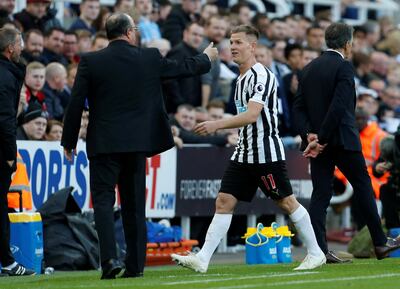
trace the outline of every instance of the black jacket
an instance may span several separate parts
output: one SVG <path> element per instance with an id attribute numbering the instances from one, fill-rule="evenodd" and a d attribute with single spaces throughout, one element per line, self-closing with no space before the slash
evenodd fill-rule
<path id="1" fill-rule="evenodd" d="M 68 66 L 68 61 L 63 55 L 57 54 L 54 52 L 46 48 L 45 47 L 42 54 L 42 58 L 45 65 L 49 64 L 53 62 L 57 62 L 60 63 L 66 67 Z"/>
<path id="2" fill-rule="evenodd" d="M 167 112 L 175 112 L 177 107 L 181 104 L 190 104 L 195 107 L 201 105 L 201 78 L 198 74 L 194 76 L 180 79 L 176 80 L 168 80 L 163 83 L 163 89 L 166 99 Z M 177 61 L 183 61 L 183 59 L 187 57 L 191 57 L 197 55 L 199 51 L 189 46 L 186 43 L 182 42 L 179 44 L 168 53 L 167 58 L 173 59 Z"/>
<path id="3" fill-rule="evenodd" d="M 27 12 L 25 8 L 21 12 L 17 13 L 14 15 L 14 19 L 18 21 L 22 26 L 24 31 L 25 32 L 31 29 L 37 29 L 43 32 L 43 33 L 53 27 L 57 27 L 62 28 L 60 21 L 56 18 L 57 10 L 53 9 L 48 9 L 48 10 L 45 16 L 41 18 L 40 19 Z"/>
<path id="4" fill-rule="evenodd" d="M 89 122 L 87 136 L 87 152 L 89 157 L 100 153 L 143 152 L 150 156 L 160 153 L 174 146 L 172 135 L 164 105 L 161 87 L 161 79 L 189 76 L 208 72 L 211 65 L 207 55 L 203 54 L 187 59 L 181 63 L 163 58 L 157 49 L 151 48 L 142 49 L 131 45 L 127 42 L 122 40 L 115 40 L 105 49 L 82 56 L 71 96 L 71 100 L 65 114 L 62 144 L 65 148 L 71 149 L 76 147 L 82 114 L 86 98 L 88 98 L 89 108 Z"/>
<path id="5" fill-rule="evenodd" d="M 187 24 L 191 22 L 196 19 L 191 19 L 191 16 L 184 11 L 180 6 L 176 6 L 171 12 L 168 16 L 166 20 L 164 25 L 162 34 L 164 38 L 168 39 L 173 47 L 181 42 L 183 38 L 183 32 Z"/>
<path id="6" fill-rule="evenodd" d="M 356 99 L 354 79 L 354 70 L 352 64 L 348 61 L 343 59 L 337 52 L 331 51 L 327 51 L 304 68 L 300 76 L 298 89 L 293 106 L 293 124 L 296 130 L 304 139 L 307 133 L 317 133 L 321 144 L 327 144 L 330 146 L 338 146 L 348 150 L 357 151 L 361 151 L 361 146 L 359 138 L 359 133 L 355 125 L 355 109 Z"/>
<path id="7" fill-rule="evenodd" d="M 43 92 L 45 95 L 44 103 L 45 101 L 47 111 L 50 119 L 56 119 L 60 121 L 62 121 L 62 120 L 64 113 L 64 108 L 63 108 L 61 99 L 63 92 L 52 89 L 46 81 L 44 88 L 43 86 Z"/>
<path id="8" fill-rule="evenodd" d="M 0 164 L 2 164 L 8 160 L 16 160 L 17 151 L 16 140 L 17 119 L 16 118 L 20 95 L 21 87 L 22 87 L 25 75 L 25 67 L 20 64 L 16 64 L 8 60 L 7 58 L 0 54 Z"/>

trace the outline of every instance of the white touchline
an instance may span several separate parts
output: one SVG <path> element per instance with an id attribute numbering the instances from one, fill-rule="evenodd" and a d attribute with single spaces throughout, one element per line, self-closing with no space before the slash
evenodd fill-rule
<path id="1" fill-rule="evenodd" d="M 164 285 L 169 285 L 190 284 L 201 283 L 220 282 L 236 280 L 258 279 L 260 279 L 270 277 L 285 277 L 303 275 L 316 274 L 320 272 L 312 271 L 314 272 L 306 272 L 284 273 L 275 273 L 259 275 L 249 275 L 241 277 L 222 278 L 216 279 L 204 279 L 200 280 L 186 281 L 168 282 L 163 284 Z"/>
<path id="2" fill-rule="evenodd" d="M 199 277 L 208 277 L 227 276 L 231 276 L 235 274 L 225 274 L 221 273 L 209 274 L 205 274 L 199 273 L 196 275 L 192 274 L 178 275 L 174 275 L 160 276 L 161 279 L 175 278 L 190 277 L 188 278 Z"/>
<path id="3" fill-rule="evenodd" d="M 226 286 L 210 287 L 206 289 L 232 289 L 253 288 L 262 287 L 266 288 L 274 286 L 293 285 L 305 284 L 310 283 L 323 283 L 335 281 L 334 282 L 346 281 L 372 279 L 379 279 L 393 277 L 400 276 L 400 273 L 391 273 L 389 274 L 371 275 L 365 276 L 361 276 L 347 277 L 322 279 L 304 280 L 299 280 L 287 281 L 277 282 L 271 283 L 267 282 L 264 284 L 246 284 L 234 286 Z"/>

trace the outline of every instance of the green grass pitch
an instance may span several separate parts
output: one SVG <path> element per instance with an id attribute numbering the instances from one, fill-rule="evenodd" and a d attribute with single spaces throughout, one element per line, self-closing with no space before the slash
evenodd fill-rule
<path id="1" fill-rule="evenodd" d="M 190 289 L 194 288 L 225 289 L 260 288 L 323 289 L 329 288 L 336 289 L 400 289 L 400 259 L 393 258 L 380 261 L 372 259 L 355 260 L 353 264 L 327 265 L 312 271 L 305 271 L 301 272 L 291 270 L 299 263 L 270 265 L 212 265 L 206 274 L 195 273 L 187 269 L 176 266 L 146 267 L 144 278 L 105 280 L 99 280 L 101 273 L 97 271 L 57 272 L 53 275 L 48 275 L 25 277 L 8 277 L 0 278 L 0 289 L 73 289 L 77 288 L 86 289 L 111 288 L 175 289 Z"/>

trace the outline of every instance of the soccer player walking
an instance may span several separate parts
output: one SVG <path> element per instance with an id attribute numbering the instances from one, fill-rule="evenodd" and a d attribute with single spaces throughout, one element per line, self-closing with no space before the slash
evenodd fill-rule
<path id="1" fill-rule="evenodd" d="M 287 175 L 284 148 L 278 132 L 278 112 L 277 81 L 273 73 L 261 64 L 256 62 L 255 51 L 259 34 L 252 26 L 242 25 L 232 30 L 230 40 L 233 59 L 239 66 L 240 74 L 237 80 L 235 95 L 235 102 L 238 114 L 231 118 L 214 121 L 208 121 L 198 124 L 195 128 L 195 132 L 201 135 L 213 134 L 219 129 L 240 128 L 238 144 L 222 179 L 221 188 L 216 201 L 216 212 L 208 229 L 204 245 L 198 253 L 185 256 L 171 254 L 172 259 L 180 265 L 202 273 L 206 272 L 212 255 L 229 228 L 231 223 L 233 211 L 238 201 L 250 202 L 259 187 L 267 197 L 273 199 L 280 208 L 288 214 L 307 248 L 307 256 L 295 270 L 310 270 L 325 264 L 326 258 L 317 243 L 308 212 L 295 198 Z"/>

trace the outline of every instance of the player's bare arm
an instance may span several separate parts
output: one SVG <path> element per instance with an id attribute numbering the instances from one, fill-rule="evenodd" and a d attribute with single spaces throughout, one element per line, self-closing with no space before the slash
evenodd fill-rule
<path id="1" fill-rule="evenodd" d="M 252 123 L 256 122 L 258 117 L 263 109 L 263 104 L 253 101 L 249 101 L 248 107 L 246 111 L 235 116 L 230 118 L 213 121 L 207 121 L 197 124 L 194 129 L 194 132 L 200 135 L 214 134 L 218 129 L 237 128 L 242 127 Z"/>

